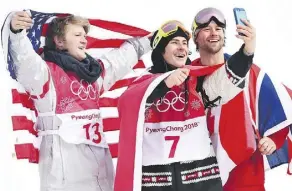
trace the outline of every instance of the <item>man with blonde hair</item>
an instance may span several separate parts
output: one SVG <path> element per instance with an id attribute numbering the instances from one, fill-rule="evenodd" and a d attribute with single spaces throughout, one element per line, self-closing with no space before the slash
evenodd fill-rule
<path id="1" fill-rule="evenodd" d="M 99 103 L 99 97 L 101 93 L 107 90 L 118 80 L 127 74 L 138 61 L 140 57 L 151 49 L 148 37 L 128 39 L 120 48 L 112 50 L 96 60 L 86 53 L 87 41 L 86 36 L 89 30 L 89 23 L 87 19 L 71 15 L 63 17 L 55 18 L 49 23 L 44 50 L 44 59 L 34 51 L 31 43 L 26 35 L 26 30 L 32 26 L 33 21 L 27 12 L 22 11 L 10 14 L 6 22 L 10 27 L 9 37 L 11 41 L 11 58 L 15 64 L 16 78 L 30 95 L 33 100 L 37 113 L 37 126 L 38 136 L 41 140 L 39 161 L 40 185 L 42 191 L 113 191 L 114 170 L 111 155 L 104 135 Z"/>

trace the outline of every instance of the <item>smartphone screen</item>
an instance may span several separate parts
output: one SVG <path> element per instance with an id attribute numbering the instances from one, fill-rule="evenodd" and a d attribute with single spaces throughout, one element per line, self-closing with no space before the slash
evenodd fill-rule
<path id="1" fill-rule="evenodd" d="M 245 25 L 241 20 L 241 19 L 246 20 L 247 20 L 247 18 L 246 11 L 242 8 L 235 8 L 233 9 L 234 13 L 235 20 L 237 25 L 241 25 L 245 26 Z M 237 33 L 242 36 L 247 36 L 241 33 Z"/>
<path id="2" fill-rule="evenodd" d="M 242 19 L 247 20 L 247 18 L 246 11 L 242 8 L 234 8 L 234 14 L 236 22 L 236 24 L 241 25 L 246 25 L 240 20 Z"/>

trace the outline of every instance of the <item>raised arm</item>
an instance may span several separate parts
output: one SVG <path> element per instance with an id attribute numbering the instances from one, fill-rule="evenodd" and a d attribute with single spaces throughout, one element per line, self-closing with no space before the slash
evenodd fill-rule
<path id="1" fill-rule="evenodd" d="M 146 37 L 129 39 L 123 44 L 122 44 L 120 48 L 114 49 L 108 53 L 102 56 L 100 59 L 104 66 L 105 72 L 104 80 L 103 84 L 104 90 L 108 90 L 115 82 L 119 80 L 132 70 L 134 66 L 143 55 L 151 50 L 150 43 L 148 36 L 144 36 Z"/>
<path id="2" fill-rule="evenodd" d="M 38 96 L 43 94 L 44 85 L 48 82 L 49 78 L 48 69 L 45 62 L 34 50 L 32 45 L 30 41 L 26 35 L 26 31 L 32 24 L 32 20 L 27 12 L 21 11 L 23 12 L 19 12 L 11 13 L 5 23 L 5 25 L 10 25 L 10 27 L 6 27 L 9 31 L 9 36 L 11 43 L 10 50 L 11 54 L 11 58 L 15 65 L 15 69 L 16 73 L 17 81 L 21 83 L 28 92 L 32 95 Z"/>
<path id="3" fill-rule="evenodd" d="M 239 39 L 243 40 L 244 43 L 238 52 L 231 56 L 225 65 L 220 68 L 211 75 L 200 81 L 203 83 L 201 91 L 203 96 L 205 107 L 214 107 L 220 104 L 225 104 L 234 97 L 244 88 L 245 84 L 245 77 L 249 70 L 252 64 L 256 45 L 256 33 L 255 28 L 251 25 L 249 21 L 243 19 L 244 25 L 237 25 L 237 32 L 245 35 L 236 35 Z"/>
<path id="4" fill-rule="evenodd" d="M 245 86 L 245 77 L 250 68 L 252 64 L 253 55 L 249 56 L 245 55 L 243 51 L 244 46 L 242 46 L 239 51 L 232 55 L 225 65 L 222 66 L 211 75 L 203 79 L 199 79 L 199 83 L 203 83 L 202 84 L 198 90 L 202 95 L 204 102 L 206 108 L 210 107 L 214 107 L 226 103 L 233 98 L 239 93 L 240 93 Z"/>

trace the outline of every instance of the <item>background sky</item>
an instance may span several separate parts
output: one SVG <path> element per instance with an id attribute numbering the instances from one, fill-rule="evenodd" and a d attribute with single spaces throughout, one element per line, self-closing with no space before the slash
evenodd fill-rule
<path id="1" fill-rule="evenodd" d="M 80 1 L 76 0 L 51 0 L 47 1 L 39 0 L 3 0 L 0 9 L 0 20 L 1 26 L 7 14 L 12 11 L 27 9 L 45 12 L 67 12 L 90 18 L 95 18 L 121 22 L 142 28 L 150 31 L 154 31 L 164 22 L 171 19 L 181 20 L 190 30 L 192 21 L 195 15 L 200 9 L 211 6 L 222 10 L 227 19 L 227 43 L 225 48 L 225 52 L 232 54 L 240 48 L 242 41 L 236 38 L 235 23 L 233 15 L 233 7 L 242 7 L 246 9 L 248 18 L 257 31 L 257 44 L 254 62 L 279 81 L 283 82 L 292 89 L 292 75 L 291 77 L 292 64 L 290 60 L 292 40 L 291 10 L 287 0 L 204 0 L 200 1 L 196 0 L 158 0 L 154 1 L 122 0 L 84 0 Z M 12 157 L 14 137 L 11 132 L 11 123 L 10 118 L 7 113 L 7 105 L 11 101 L 10 97 L 9 84 L 11 81 L 8 74 L 1 49 L 0 56 L 0 77 L 1 81 L 0 90 L 0 109 L 0 121 L 1 125 L 0 132 L 0 191 L 37 191 L 39 187 L 37 165 L 28 164 L 26 161 L 17 161 Z M 267 191 L 287 191 L 292 189 L 292 176 L 286 176 L 286 164 L 266 173 L 266 187 Z M 193 45 L 191 43 L 192 57 L 198 57 Z"/>

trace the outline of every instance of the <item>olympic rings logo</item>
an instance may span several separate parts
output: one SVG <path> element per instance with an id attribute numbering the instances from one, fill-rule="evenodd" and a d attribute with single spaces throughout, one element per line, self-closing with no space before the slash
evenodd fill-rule
<path id="1" fill-rule="evenodd" d="M 185 106 L 186 103 L 187 105 L 187 101 L 185 99 L 185 91 L 181 92 L 177 95 L 177 93 L 173 91 L 168 91 L 165 96 L 161 99 L 160 99 L 155 103 L 154 104 L 159 112 L 167 112 L 170 108 L 170 107 L 176 111 L 183 111 Z M 169 95 L 170 95 L 172 94 L 174 95 L 172 99 L 170 100 L 166 98 L 168 94 Z M 182 103 L 180 107 L 179 104 L 176 103 Z"/>
<path id="2" fill-rule="evenodd" d="M 88 98 L 92 100 L 96 99 L 97 95 L 97 90 L 92 86 L 94 85 L 90 84 L 82 79 L 79 83 L 77 80 L 72 81 L 71 86 L 70 84 L 70 89 L 73 94 L 77 96 L 82 100 L 87 100 Z"/>

